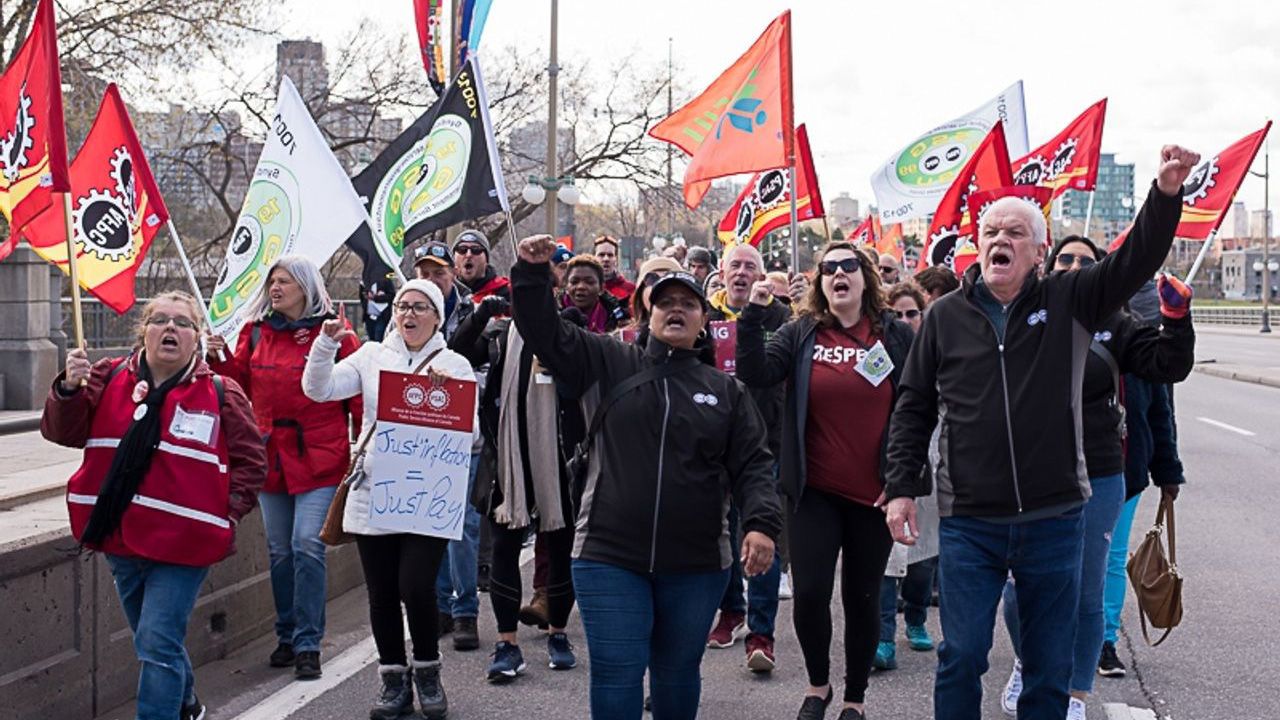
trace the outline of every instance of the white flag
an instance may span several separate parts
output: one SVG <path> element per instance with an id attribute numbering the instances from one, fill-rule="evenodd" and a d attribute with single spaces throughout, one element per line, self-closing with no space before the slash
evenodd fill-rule
<path id="1" fill-rule="evenodd" d="M 265 282 L 267 269 L 283 254 L 302 254 L 321 266 L 336 250 L 369 216 L 340 164 L 335 158 L 290 79 L 285 75 L 281 80 L 276 110 L 227 251 L 226 265 L 215 288 L 210 308 L 211 331 L 225 337 L 232 350 L 246 320 L 240 311 Z"/>
<path id="2" fill-rule="evenodd" d="M 882 223 L 899 223 L 908 219 L 925 217 L 936 211 L 937 205 L 957 174 L 997 121 L 1003 120 L 1009 153 L 1014 159 L 1028 153 L 1028 141 L 1022 81 L 1019 80 L 987 103 L 963 115 L 923 133 L 900 151 L 895 153 L 873 174 L 871 181 Z"/>

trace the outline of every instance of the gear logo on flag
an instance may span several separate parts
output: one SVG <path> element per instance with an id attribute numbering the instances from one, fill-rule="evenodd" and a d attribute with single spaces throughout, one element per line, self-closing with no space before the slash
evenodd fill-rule
<path id="1" fill-rule="evenodd" d="M 954 258 L 957 246 L 961 238 L 958 225 L 943 228 L 938 232 L 931 235 L 928 250 L 929 255 L 928 260 L 929 264 L 935 266 L 943 266 L 949 268 L 954 268 Z"/>
<path id="2" fill-rule="evenodd" d="M 116 148 L 112 156 L 110 176 L 114 182 L 116 192 L 124 201 L 125 209 L 131 224 L 135 221 L 139 208 L 139 201 L 134 170 L 133 160 L 127 148 L 123 145 Z"/>
<path id="3" fill-rule="evenodd" d="M 1219 171 L 1218 158 L 1214 157 L 1205 162 L 1195 169 L 1184 185 L 1183 190 L 1183 204 L 1194 207 L 1197 202 L 1207 197 L 1209 190 L 1216 185 L 1215 177 Z"/>
<path id="4" fill-rule="evenodd" d="M 1065 172 L 1070 168 L 1075 156 L 1078 140 L 1073 137 L 1068 137 L 1056 151 L 1048 169 L 1046 180 L 1053 180 Z"/>
<path id="5" fill-rule="evenodd" d="M 73 227 L 78 245 L 87 253 L 106 261 L 119 261 L 128 259 L 134 251 L 134 236 L 128 214 L 121 198 L 111 192 L 91 189 L 87 195 L 77 198 L 73 216 Z"/>
<path id="6" fill-rule="evenodd" d="M 762 173 L 756 182 L 751 194 L 742 202 L 737 215 L 734 230 L 734 242 L 741 244 L 751 236 L 757 215 L 785 202 L 789 197 L 790 189 L 788 174 L 779 168 Z"/>
<path id="7" fill-rule="evenodd" d="M 34 148 L 34 142 L 32 132 L 35 126 L 35 120 L 31 113 L 32 99 L 27 93 L 25 83 L 19 93 L 18 109 L 13 126 L 0 140 L 0 169 L 8 183 L 12 184 L 18 180 L 22 170 L 29 165 L 28 153 Z"/>
<path id="8" fill-rule="evenodd" d="M 1048 175 L 1048 167 L 1044 158 L 1039 155 L 1034 155 L 1026 159 L 1022 166 L 1014 174 L 1014 184 L 1019 185 L 1037 185 Z"/>

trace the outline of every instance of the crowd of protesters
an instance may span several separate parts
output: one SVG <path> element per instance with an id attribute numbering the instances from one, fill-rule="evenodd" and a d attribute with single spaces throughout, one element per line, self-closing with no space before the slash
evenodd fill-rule
<path id="1" fill-rule="evenodd" d="M 592 718 L 681 720 L 698 716 L 704 650 L 744 646 L 746 670 L 764 676 L 786 661 L 774 647 L 779 603 L 789 599 L 807 683 L 796 692 L 799 720 L 822 719 L 839 693 L 839 720 L 865 719 L 869 675 L 895 668 L 899 604 L 910 650 L 936 653 L 935 718 L 978 719 L 999 604 L 1017 657 L 1001 700 L 1006 713 L 1033 720 L 1082 720 L 1094 677 L 1125 674 L 1114 645 L 1125 592 L 1123 566 L 1137 496 L 1151 479 L 1171 498 L 1182 482 L 1168 386 L 1188 376 L 1194 344 L 1188 288 L 1159 271 L 1178 223 L 1182 185 L 1199 156 L 1166 145 L 1156 178 L 1125 242 L 1109 254 L 1083 236 L 1049 241 L 1042 212 L 1016 197 L 998 200 L 977 221 L 978 261 L 959 277 L 944 266 L 912 270 L 901 258 L 838 240 L 816 252 L 809 272 L 769 273 L 756 247 L 674 248 L 640 263 L 634 284 L 624 276 L 623 242 L 604 235 L 578 253 L 544 235 L 520 240 L 508 279 L 493 266 L 490 239 L 476 230 L 418 244 L 407 259 L 412 280 L 364 287 L 364 342 L 330 298 L 318 267 L 298 255 L 275 260 L 234 344 L 206 333 L 200 304 L 184 292 L 165 292 L 146 305 L 133 353 L 95 362 L 73 349 L 47 397 L 42 429 L 48 439 L 85 450 L 67 493 L 73 532 L 83 546 L 106 555 L 140 660 L 138 718 L 203 718 L 182 638 L 208 568 L 233 552 L 236 528 L 255 506 L 263 509 L 277 641 L 266 662 L 308 680 L 322 676 L 326 570 L 321 527 L 352 461 L 352 442 L 373 431 L 382 372 L 423 373 L 432 381 L 475 380 L 477 397 L 462 536 L 456 540 L 371 526 L 369 483 L 350 485 L 341 525 L 357 544 L 380 677 L 371 719 L 447 714 L 440 642 L 451 633 L 455 652 L 479 649 L 482 587 L 498 627 L 486 680 L 510 684 L 529 670 L 519 624 L 539 627 L 549 669 L 569 671 L 579 663 L 568 629 L 577 606 L 586 640 Z M 832 682 L 831 635 L 842 626 L 843 684 Z M 526 594 L 519 555 L 531 543 L 537 568 Z M 940 598 L 940 635 L 925 627 Z M 842 620 L 831 613 L 838 578 Z"/>

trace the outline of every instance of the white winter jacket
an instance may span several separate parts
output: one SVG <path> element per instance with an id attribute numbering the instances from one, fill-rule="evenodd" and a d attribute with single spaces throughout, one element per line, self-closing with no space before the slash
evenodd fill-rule
<path id="1" fill-rule="evenodd" d="M 443 335 L 438 332 L 417 352 L 410 352 L 400 335 L 392 328 L 381 343 L 366 342 L 356 351 L 335 365 L 334 361 L 340 343 L 322 334 L 315 340 L 302 377 L 303 392 L 309 398 L 318 402 L 347 399 L 361 393 L 365 406 L 360 438 L 369 431 L 377 419 L 379 374 L 384 370 L 409 374 L 430 353 L 441 350 L 427 366 L 455 379 L 475 380 L 470 363 L 462 356 L 446 348 Z M 343 527 L 346 532 L 361 535 L 387 535 L 395 532 L 369 527 L 370 483 L 366 482 L 350 490 L 344 514 Z M 473 425 L 476 436 L 480 434 L 478 418 Z M 365 468 L 369 472 L 369 457 L 366 453 Z"/>

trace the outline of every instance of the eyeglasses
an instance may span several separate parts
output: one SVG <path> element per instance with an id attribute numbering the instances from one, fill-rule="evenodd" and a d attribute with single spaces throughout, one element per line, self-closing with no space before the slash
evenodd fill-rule
<path id="1" fill-rule="evenodd" d="M 826 275 L 834 275 L 837 270 L 842 270 L 846 273 L 854 273 L 859 271 L 861 267 L 859 259 L 855 257 L 851 257 L 840 260 L 824 260 L 819 265 L 820 273 Z"/>
<path id="2" fill-rule="evenodd" d="M 480 245 L 460 245 L 455 247 L 453 252 L 458 255 L 480 255 L 485 254 L 486 251 Z"/>
<path id="3" fill-rule="evenodd" d="M 163 314 L 153 314 L 145 321 L 148 326 L 162 327 L 172 322 L 178 329 L 195 330 L 197 326 L 195 322 L 186 317 L 178 316 L 171 317 Z"/>
<path id="4" fill-rule="evenodd" d="M 1070 267 L 1074 264 L 1078 264 L 1082 268 L 1090 267 L 1096 263 L 1096 259 L 1088 255 L 1069 253 L 1062 253 L 1057 256 L 1055 263 L 1061 267 Z"/>
<path id="5" fill-rule="evenodd" d="M 915 319 L 920 316 L 920 310 L 916 309 L 911 309 L 905 311 L 899 310 L 895 310 L 895 313 L 898 319 Z"/>
<path id="6" fill-rule="evenodd" d="M 404 302 L 400 302 L 393 306 L 395 311 L 403 315 L 405 314 L 422 315 L 430 311 L 434 312 L 433 306 L 427 303 L 421 302 L 410 303 Z"/>

